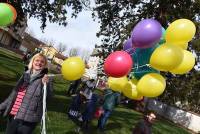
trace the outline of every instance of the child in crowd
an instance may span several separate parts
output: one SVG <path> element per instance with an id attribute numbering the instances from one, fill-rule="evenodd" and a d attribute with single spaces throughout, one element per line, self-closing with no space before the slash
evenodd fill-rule
<path id="1" fill-rule="evenodd" d="M 104 90 L 103 106 L 102 107 L 104 112 L 103 113 L 100 117 L 98 121 L 98 126 L 97 126 L 100 131 L 104 131 L 106 123 L 111 114 L 114 109 L 120 102 L 120 94 L 119 92 L 115 92 L 108 88 L 109 89 L 104 89 Z"/>

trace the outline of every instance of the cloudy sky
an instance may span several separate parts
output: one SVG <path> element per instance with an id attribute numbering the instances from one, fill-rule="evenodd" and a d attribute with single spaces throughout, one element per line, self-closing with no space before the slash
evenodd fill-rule
<path id="1" fill-rule="evenodd" d="M 74 47 L 79 47 L 79 48 L 88 50 L 92 51 L 94 47 L 94 45 L 100 43 L 100 38 L 99 40 L 96 36 L 96 33 L 99 29 L 99 25 L 96 20 L 94 22 L 91 16 L 91 12 L 89 11 L 82 11 L 84 12 L 80 13 L 76 19 L 72 18 L 69 18 L 68 24 L 67 27 L 59 26 L 59 25 L 55 23 L 56 24 L 51 23 L 47 23 L 47 28 L 46 26 L 45 30 L 43 34 L 40 28 L 41 24 L 37 19 L 33 18 L 32 18 L 28 20 L 28 24 L 29 30 L 33 32 L 35 37 L 38 39 L 46 38 L 47 39 L 51 40 L 53 39 L 56 43 L 57 44 L 60 42 L 66 44 L 68 49 Z"/>

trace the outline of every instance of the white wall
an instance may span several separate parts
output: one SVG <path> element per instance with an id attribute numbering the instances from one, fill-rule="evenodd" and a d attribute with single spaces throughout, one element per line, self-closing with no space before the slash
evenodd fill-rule
<path id="1" fill-rule="evenodd" d="M 171 106 L 169 106 L 161 102 L 154 100 L 150 99 L 148 103 L 148 109 L 156 111 L 156 113 L 172 121 L 173 122 L 185 127 L 197 133 L 199 132 L 200 134 L 200 116 L 185 111 Z"/>

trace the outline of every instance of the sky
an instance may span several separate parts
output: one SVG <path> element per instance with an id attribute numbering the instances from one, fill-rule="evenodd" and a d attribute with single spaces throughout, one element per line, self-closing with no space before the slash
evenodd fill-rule
<path id="1" fill-rule="evenodd" d="M 97 31 L 98 33 L 99 27 L 100 25 L 96 22 L 98 21 L 93 21 L 92 17 L 91 16 L 91 12 L 89 11 L 84 11 L 80 13 L 76 19 L 68 17 L 68 24 L 66 27 L 62 26 L 59 26 L 59 25 L 55 23 L 51 23 L 47 22 L 47 26 L 44 31 L 44 34 L 40 28 L 41 24 L 36 18 L 30 18 L 28 21 L 28 28 L 34 35 L 37 39 L 41 39 L 44 38 L 49 40 L 53 40 L 52 39 L 56 42 L 57 45 L 60 42 L 66 44 L 69 51 L 70 48 L 77 47 L 81 48 L 83 50 L 89 50 L 91 53 L 94 48 L 95 44 L 100 44 L 100 38 L 99 40 L 96 36 Z"/>

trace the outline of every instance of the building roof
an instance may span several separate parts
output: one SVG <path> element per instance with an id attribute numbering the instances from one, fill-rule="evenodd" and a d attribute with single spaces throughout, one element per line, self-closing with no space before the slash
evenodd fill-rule
<path id="1" fill-rule="evenodd" d="M 22 39 L 19 35 L 15 33 L 10 29 L 7 27 L 1 27 L 0 25 L 0 29 L 2 29 L 2 30 L 7 32 L 8 33 L 15 39 L 18 41 L 21 41 Z"/>
<path id="2" fill-rule="evenodd" d="M 47 45 L 43 42 L 39 40 L 27 33 L 25 33 L 24 37 L 24 41 L 25 40 L 29 41 L 34 42 L 34 43 L 38 48 L 40 45 L 45 46 Z"/>
<path id="3" fill-rule="evenodd" d="M 63 60 L 67 59 L 69 57 L 62 55 L 64 54 L 62 54 L 58 52 L 58 53 L 55 54 L 55 58 L 56 57 Z"/>

